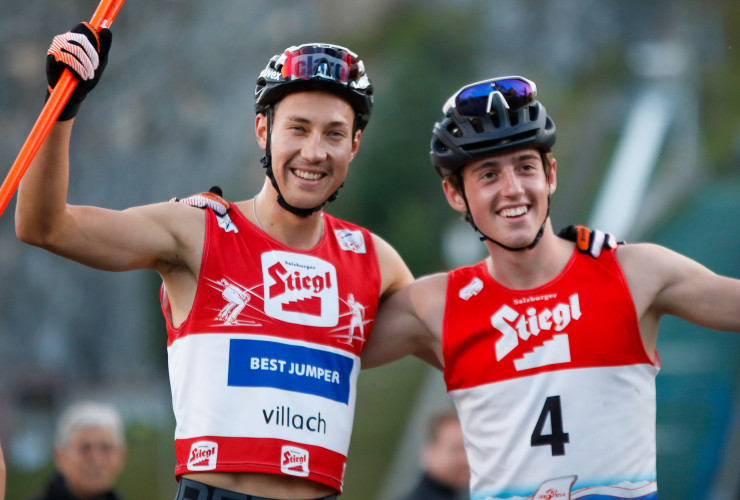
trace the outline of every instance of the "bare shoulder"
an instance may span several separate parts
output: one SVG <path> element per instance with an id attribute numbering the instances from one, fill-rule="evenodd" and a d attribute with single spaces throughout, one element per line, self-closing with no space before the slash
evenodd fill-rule
<path id="1" fill-rule="evenodd" d="M 651 243 L 638 243 L 621 246 L 615 251 L 618 262 L 628 276 L 637 273 L 644 273 L 650 270 L 650 275 L 658 277 L 668 278 L 688 272 L 694 272 L 704 267 L 695 261 L 663 246 Z"/>
<path id="2" fill-rule="evenodd" d="M 715 286 L 717 276 L 706 267 L 692 259 L 660 245 L 647 243 L 628 244 L 618 248 L 616 255 L 624 274 L 633 297 L 639 315 L 651 310 L 659 314 L 667 313 L 678 314 L 676 303 L 684 307 L 687 297 L 694 296 L 698 299 L 697 291 L 705 287 Z"/>
<path id="3" fill-rule="evenodd" d="M 416 280 L 408 287 L 408 291 L 413 300 L 438 302 L 440 301 L 444 302 L 446 295 L 448 276 L 447 272 L 441 272 L 421 277 Z"/>
<path id="4" fill-rule="evenodd" d="M 630 243 L 618 247 L 616 251 L 616 256 L 619 262 L 622 266 L 627 265 L 638 265 L 645 262 L 645 261 L 654 259 L 668 250 L 668 249 L 659 245 L 651 243 Z"/>
<path id="5" fill-rule="evenodd" d="M 381 286 L 380 295 L 382 299 L 401 289 L 413 281 L 413 275 L 400 255 L 387 241 L 375 234 L 371 233 L 376 250 L 381 277 Z"/>
<path id="6" fill-rule="evenodd" d="M 205 226 L 206 214 L 205 210 L 178 203 L 168 202 L 162 202 L 153 204 L 134 207 L 123 211 L 148 220 L 152 224 L 160 228 L 164 232 L 168 233 L 182 242 L 186 242 L 195 237 L 193 229 L 200 229 L 201 237 Z"/>
<path id="7" fill-rule="evenodd" d="M 408 307 L 413 313 L 426 327 L 431 332 L 437 334 L 441 334 L 441 330 L 445 308 L 448 277 L 447 273 L 436 273 L 419 278 L 412 283 L 403 290 L 405 297 L 401 298 L 408 301 Z"/>
<path id="8" fill-rule="evenodd" d="M 737 305 L 740 301 L 740 280 L 717 274 L 695 260 L 664 247 L 650 244 L 637 244 L 620 247 L 616 254 L 624 273 L 634 300 L 644 337 L 654 344 L 654 338 L 657 333 L 657 318 L 666 314 L 674 315 L 683 319 L 711 329 L 727 331 L 740 331 L 740 317 L 737 313 Z"/>
<path id="9" fill-rule="evenodd" d="M 131 223 L 138 225 L 138 229 L 131 231 L 132 235 L 139 235 L 148 251 L 143 249 L 152 259 L 151 267 L 161 273 L 177 267 L 186 267 L 195 272 L 199 269 L 205 235 L 206 212 L 202 209 L 178 203 L 166 202 L 152 204 L 133 207 L 122 212 L 131 219 Z"/>
<path id="10" fill-rule="evenodd" d="M 182 232 L 184 238 L 188 238 L 187 232 L 195 227 L 205 228 L 206 210 L 180 203 L 170 202 L 161 202 L 148 205 L 133 207 L 127 210 L 149 219 L 153 222 L 169 230 L 173 235 L 177 235 Z"/>

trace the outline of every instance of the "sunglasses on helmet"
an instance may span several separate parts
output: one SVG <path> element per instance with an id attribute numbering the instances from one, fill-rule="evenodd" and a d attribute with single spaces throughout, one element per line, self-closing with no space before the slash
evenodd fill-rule
<path id="1" fill-rule="evenodd" d="M 283 77 L 292 80 L 324 79 L 346 85 L 350 85 L 358 80 L 363 73 L 362 62 L 355 53 L 344 47 L 331 44 L 305 44 L 295 47 L 291 47 L 284 52 L 276 62 L 276 68 L 280 70 Z"/>
<path id="2" fill-rule="evenodd" d="M 458 115 L 468 117 L 481 117 L 490 113 L 494 97 L 497 94 L 501 96 L 509 110 L 516 111 L 535 102 L 537 93 L 535 83 L 522 77 L 516 76 L 509 76 L 482 81 L 465 86 L 450 97 L 443 107 L 443 113 L 447 114 L 450 109 L 455 109 Z"/>

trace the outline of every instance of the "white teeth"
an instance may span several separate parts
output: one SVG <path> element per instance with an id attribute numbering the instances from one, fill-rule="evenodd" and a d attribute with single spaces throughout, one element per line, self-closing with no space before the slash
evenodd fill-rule
<path id="1" fill-rule="evenodd" d="M 499 212 L 501 216 L 506 217 L 514 217 L 526 214 L 528 212 L 528 208 L 524 206 L 520 207 L 507 209 L 504 209 Z"/>
<path id="2" fill-rule="evenodd" d="M 321 177 L 321 173 L 313 173 L 299 170 L 295 169 L 297 170 L 293 170 L 294 174 L 299 177 L 303 179 L 310 180 L 317 180 Z"/>

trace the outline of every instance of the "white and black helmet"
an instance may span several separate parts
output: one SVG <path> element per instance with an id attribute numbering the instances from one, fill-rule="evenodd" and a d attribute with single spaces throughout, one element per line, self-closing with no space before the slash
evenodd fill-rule
<path id="1" fill-rule="evenodd" d="M 323 202 L 312 208 L 300 208 L 290 205 L 282 195 L 272 170 L 271 143 L 272 112 L 274 104 L 290 93 L 311 90 L 322 90 L 336 95 L 346 100 L 352 107 L 355 113 L 354 130 L 363 130 L 369 121 L 373 105 L 373 87 L 364 69 L 364 64 L 355 53 L 344 47 L 325 43 L 310 43 L 297 46 L 291 46 L 281 53 L 273 56 L 258 77 L 255 90 L 255 110 L 257 114 L 264 114 L 267 118 L 267 146 L 261 162 L 278 196 L 277 201 L 281 207 L 296 215 L 307 217 L 319 210 L 328 202 L 334 201 L 338 196 L 339 188 Z"/>
<path id="2" fill-rule="evenodd" d="M 356 124 L 359 129 L 364 129 L 369 120 L 373 105 L 373 87 L 365 71 L 364 64 L 355 53 L 344 47 L 325 43 L 310 43 L 287 48 L 282 54 L 273 56 L 258 77 L 255 92 L 255 112 L 264 113 L 269 106 L 277 102 L 289 93 L 306 90 L 324 90 L 346 99 L 356 112 Z"/>

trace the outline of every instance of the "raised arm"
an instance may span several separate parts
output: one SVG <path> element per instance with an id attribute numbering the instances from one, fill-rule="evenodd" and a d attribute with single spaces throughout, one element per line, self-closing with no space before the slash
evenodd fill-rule
<path id="1" fill-rule="evenodd" d="M 646 347 L 654 346 L 657 333 L 657 322 L 662 315 L 670 314 L 709 329 L 740 332 L 740 280 L 718 275 L 695 261 L 664 247 L 652 244 L 633 244 L 618 248 L 616 255 L 623 269 L 635 302 Z"/>
<path id="2" fill-rule="evenodd" d="M 177 204 L 160 204 L 119 211 L 67 204 L 67 196 L 70 171 L 69 150 L 74 118 L 86 94 L 95 86 L 104 67 L 111 38 L 107 29 L 99 33 L 82 23 L 70 32 L 55 37 L 47 57 L 47 73 L 49 85 L 53 86 L 64 68 L 70 68 L 80 79 L 74 93 L 30 166 L 19 187 L 16 210 L 16 232 L 19 239 L 92 267 L 114 271 L 144 268 L 163 270 L 186 261 L 188 249 L 191 254 L 199 249 L 197 241 L 183 241 L 183 235 L 203 224 L 203 215 L 199 210 Z"/>
<path id="3" fill-rule="evenodd" d="M 182 265 L 189 258 L 196 271 L 200 247 L 204 217 L 202 211 L 181 204 L 165 203 L 118 211 L 86 206 L 67 205 L 67 190 L 69 174 L 68 147 L 73 120 L 56 123 L 19 186 L 16 210 L 16 233 L 21 241 L 44 248 L 57 254 L 95 268 L 113 271 L 147 268 L 163 271 L 174 265 Z"/>

